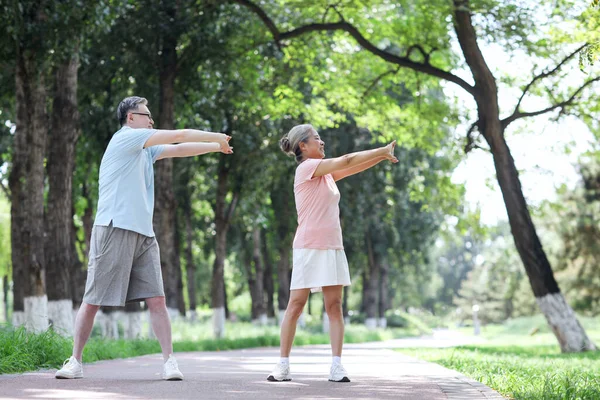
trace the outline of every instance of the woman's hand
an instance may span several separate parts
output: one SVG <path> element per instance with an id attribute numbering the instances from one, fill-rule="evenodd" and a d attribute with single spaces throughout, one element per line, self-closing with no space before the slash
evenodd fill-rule
<path id="1" fill-rule="evenodd" d="M 393 163 L 397 163 L 399 161 L 394 154 L 395 144 L 396 146 L 396 141 L 394 140 L 386 146 L 385 147 L 386 151 L 384 155 L 385 158 Z"/>
<path id="2" fill-rule="evenodd" d="M 223 139 L 219 141 L 218 141 L 220 148 L 220 152 L 224 153 L 225 154 L 232 154 L 233 152 L 233 147 L 230 146 L 229 143 L 231 136 L 223 134 Z"/>

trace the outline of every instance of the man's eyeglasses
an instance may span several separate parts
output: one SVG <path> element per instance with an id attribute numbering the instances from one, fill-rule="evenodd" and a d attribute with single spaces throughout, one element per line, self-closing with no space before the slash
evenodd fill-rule
<path id="1" fill-rule="evenodd" d="M 153 119 L 151 113 L 134 112 L 131 112 L 131 114 L 144 115 L 148 117 L 150 118 L 148 119 Z"/>

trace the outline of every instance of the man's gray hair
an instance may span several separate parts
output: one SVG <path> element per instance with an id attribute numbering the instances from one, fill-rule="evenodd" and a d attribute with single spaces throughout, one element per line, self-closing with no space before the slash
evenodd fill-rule
<path id="1" fill-rule="evenodd" d="M 128 112 L 133 110 L 137 110 L 138 105 L 142 104 L 147 105 L 147 99 L 142 97 L 135 96 L 131 96 L 126 98 L 122 100 L 118 106 L 117 111 L 117 117 L 121 126 L 125 124 Z"/>

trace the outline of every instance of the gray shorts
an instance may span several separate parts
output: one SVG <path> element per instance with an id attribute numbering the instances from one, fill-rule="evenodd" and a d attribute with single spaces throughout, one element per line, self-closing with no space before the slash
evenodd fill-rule
<path id="1" fill-rule="evenodd" d="M 94 305 L 111 306 L 124 306 L 126 302 L 140 301 L 144 299 L 165 295 L 161 271 L 159 247 L 155 237 L 150 237 L 128 230 L 113 227 L 112 223 L 108 226 L 93 226 L 90 244 L 90 248 L 86 286 L 83 302 Z"/>

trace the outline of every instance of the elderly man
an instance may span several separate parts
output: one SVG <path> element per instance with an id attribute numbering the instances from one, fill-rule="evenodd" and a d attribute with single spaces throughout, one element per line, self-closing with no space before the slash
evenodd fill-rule
<path id="1" fill-rule="evenodd" d="M 126 302 L 145 300 L 150 313 L 152 328 L 160 344 L 164 360 L 162 377 L 166 380 L 182 380 L 183 376 L 173 355 L 170 320 L 166 307 L 160 261 L 159 248 L 152 226 L 154 203 L 154 181 L 153 162 L 164 158 L 193 156 L 213 152 L 234 153 L 229 144 L 230 136 L 190 129 L 172 130 L 158 130 L 153 128 L 154 123 L 145 98 L 135 96 L 126 98 L 118 105 L 117 115 L 122 128 L 113 135 L 102 159 L 99 174 L 99 197 L 96 217 L 91 238 L 87 279 L 84 297 L 75 322 L 74 346 L 72 355 L 56 373 L 56 378 L 70 379 L 83 377 L 82 352 L 91 332 L 95 316 L 100 306 L 124 306 Z"/>

